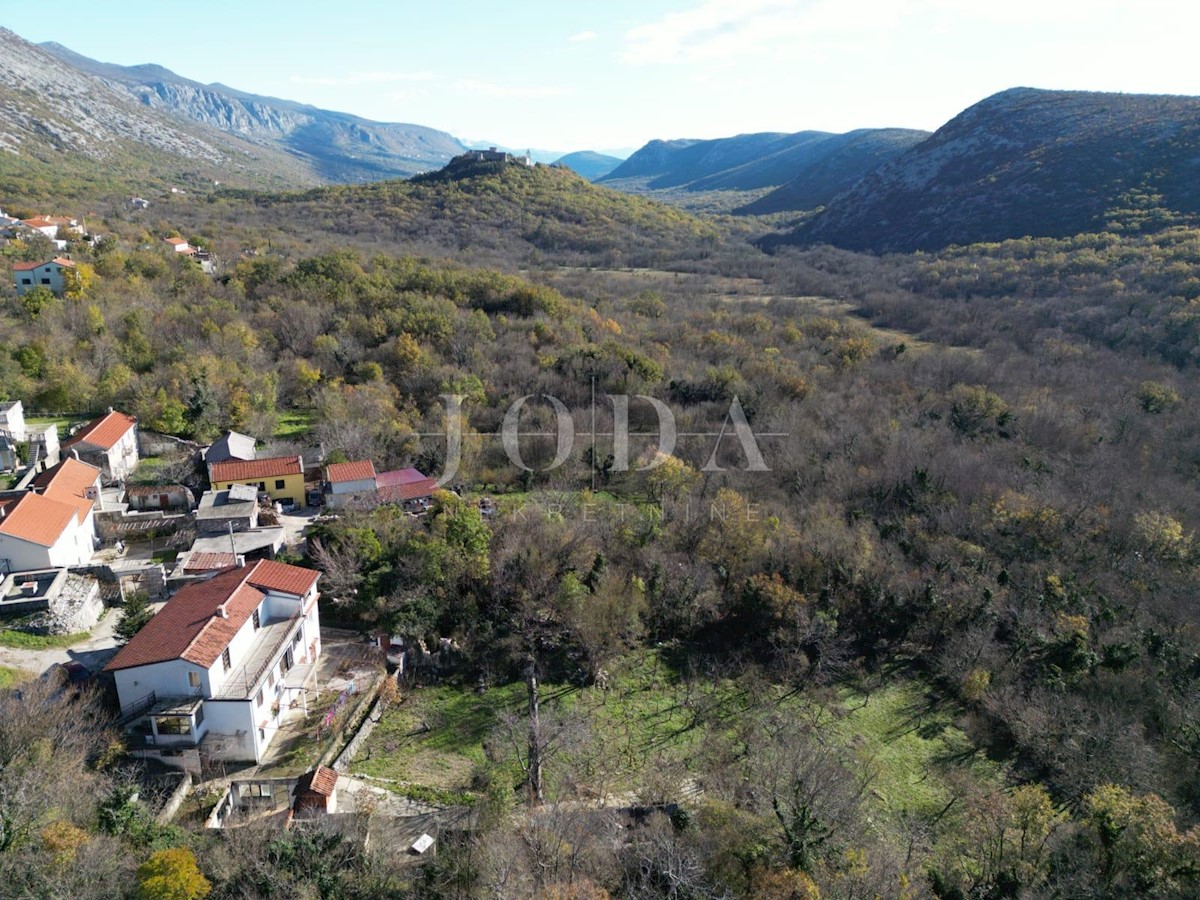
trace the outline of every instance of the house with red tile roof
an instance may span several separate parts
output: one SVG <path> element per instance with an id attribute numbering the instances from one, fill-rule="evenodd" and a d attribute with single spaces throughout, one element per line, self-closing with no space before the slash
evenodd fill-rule
<path id="1" fill-rule="evenodd" d="M 211 486 L 214 491 L 225 491 L 237 483 L 255 486 L 259 491 L 267 493 L 274 501 L 290 501 L 298 507 L 305 506 L 305 488 L 303 462 L 301 456 L 288 456 L 245 460 L 234 459 L 211 463 L 208 467 Z"/>
<path id="2" fill-rule="evenodd" d="M 229 567 L 207 580 L 186 584 L 108 663 L 104 671 L 113 674 L 122 711 L 122 722 L 138 755 L 160 758 L 163 762 L 196 772 L 209 759 L 259 762 L 282 726 L 305 717 L 321 648 L 317 586 L 319 571 L 263 560 L 248 565 Z"/>
<path id="3" fill-rule="evenodd" d="M 64 257 L 56 257 L 48 261 L 40 262 L 16 262 L 12 264 L 13 285 L 18 295 L 23 295 L 39 286 L 46 287 L 59 297 L 65 292 L 67 279 L 65 273 L 75 266 L 74 262 Z"/>
<path id="4" fill-rule="evenodd" d="M 353 501 L 373 496 L 377 490 L 376 473 L 372 462 L 368 460 L 329 464 L 326 469 L 325 500 L 326 505 L 336 508 L 345 506 Z"/>
<path id="5" fill-rule="evenodd" d="M 0 501 L 0 571 L 27 571 L 84 565 L 90 562 L 95 549 L 94 507 L 100 496 L 100 470 L 74 459 L 68 459 L 40 474 L 33 480 L 30 492 Z"/>
<path id="6" fill-rule="evenodd" d="M 136 426 L 137 418 L 111 409 L 104 415 L 90 422 L 62 443 L 63 456 L 74 456 L 99 468 L 106 483 L 123 482 L 137 469 L 139 461 Z"/>
<path id="7" fill-rule="evenodd" d="M 385 503 L 394 503 L 402 506 L 406 511 L 420 513 L 432 507 L 432 495 L 438 488 L 437 479 L 426 476 L 414 467 L 379 474 L 377 478 L 378 488 L 378 501 Z"/>
<path id="8" fill-rule="evenodd" d="M 197 249 L 191 246 L 186 239 L 179 237 L 164 238 L 164 242 L 176 253 L 187 255 L 196 255 Z"/>

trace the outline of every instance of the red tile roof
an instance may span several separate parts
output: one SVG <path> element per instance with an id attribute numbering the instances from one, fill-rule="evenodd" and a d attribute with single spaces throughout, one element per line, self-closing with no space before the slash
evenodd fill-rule
<path id="1" fill-rule="evenodd" d="M 377 486 L 382 487 L 387 487 L 423 481 L 428 477 L 414 467 L 400 470 L 396 470 L 377 474 Z"/>
<path id="2" fill-rule="evenodd" d="M 327 481 L 331 483 L 340 483 L 364 480 L 375 480 L 376 474 L 372 461 L 367 460 L 330 464 L 327 468 Z"/>
<path id="3" fill-rule="evenodd" d="M 164 239 L 165 242 L 174 246 L 182 245 L 188 243 L 186 239 L 181 237 L 169 237 Z"/>
<path id="4" fill-rule="evenodd" d="M 76 518 L 77 508 L 75 504 L 52 499 L 36 493 L 27 493 L 7 508 L 7 513 L 0 521 L 0 533 L 46 547 L 53 547 L 66 529 Z"/>
<path id="5" fill-rule="evenodd" d="M 119 442 L 126 433 L 136 425 L 136 418 L 114 410 L 91 422 L 64 442 L 62 447 L 68 447 L 78 443 L 82 443 L 108 451 Z"/>
<path id="6" fill-rule="evenodd" d="M 426 478 L 420 481 L 379 488 L 379 498 L 385 502 L 401 502 L 429 497 L 438 489 L 436 478 Z"/>
<path id="7" fill-rule="evenodd" d="M 61 257 L 57 257 L 49 261 L 31 262 L 16 262 L 11 265 L 14 272 L 21 271 L 31 271 L 44 266 L 55 264 L 60 266 L 73 268 L 75 264 L 71 260 Z"/>
<path id="8" fill-rule="evenodd" d="M 56 226 L 60 224 L 47 217 L 39 216 L 25 220 L 21 220 L 23 224 L 31 228 L 44 228 L 52 225 Z"/>
<path id="9" fill-rule="evenodd" d="M 236 556 L 232 553 L 199 552 L 191 554 L 184 567 L 184 572 L 202 572 L 218 570 L 235 566 L 237 562 Z"/>
<path id="10" fill-rule="evenodd" d="M 275 457 L 253 460 L 228 460 L 211 464 L 211 479 L 214 484 L 220 482 L 255 481 L 269 478 L 304 473 L 300 456 Z"/>
<path id="11" fill-rule="evenodd" d="M 80 523 L 94 507 L 93 499 L 87 495 L 90 490 L 94 491 L 100 474 L 100 469 L 76 459 L 69 457 L 38 475 L 31 484 L 45 496 L 55 500 L 73 505 L 77 511 Z"/>
<path id="12" fill-rule="evenodd" d="M 269 561 L 260 561 L 250 566 L 229 569 L 206 581 L 185 586 L 129 641 L 105 667 L 107 672 L 181 659 L 206 669 L 213 665 L 270 590 L 300 596 L 314 585 L 319 576 L 318 572 Z"/>
<path id="13" fill-rule="evenodd" d="M 297 793 L 313 793 L 327 797 L 331 796 L 336 789 L 338 774 L 334 769 L 319 764 L 315 769 L 302 775 L 298 780 L 297 787 Z"/>
<path id="14" fill-rule="evenodd" d="M 313 586 L 321 574 L 317 571 L 267 560 L 261 560 L 246 581 L 257 587 L 303 597 Z"/>

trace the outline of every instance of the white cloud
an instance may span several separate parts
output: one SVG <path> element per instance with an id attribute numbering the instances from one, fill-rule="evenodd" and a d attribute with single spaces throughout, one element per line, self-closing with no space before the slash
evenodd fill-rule
<path id="1" fill-rule="evenodd" d="M 596 31 L 586 30 L 567 37 L 570 43 L 577 43 L 595 40 L 599 36 Z"/>
<path id="2" fill-rule="evenodd" d="M 460 79 L 457 83 L 458 90 L 494 98 L 538 98 L 566 96 L 571 93 L 570 89 L 554 86 L 514 86 L 504 85 L 473 79 Z"/>
<path id="3" fill-rule="evenodd" d="M 351 86 L 364 84 L 427 81 L 435 79 L 434 73 L 428 71 L 408 72 L 388 72 L 356 72 L 335 76 L 308 76 L 294 75 L 289 78 L 291 83 L 306 85 L 335 86 Z"/>

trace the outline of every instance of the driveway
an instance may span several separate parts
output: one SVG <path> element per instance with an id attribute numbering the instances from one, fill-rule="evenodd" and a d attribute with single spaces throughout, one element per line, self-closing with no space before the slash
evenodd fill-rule
<path id="1" fill-rule="evenodd" d="M 40 650 L 28 650 L 0 646 L 0 665 L 19 669 L 38 676 L 58 664 L 76 660 L 82 663 L 94 674 L 98 673 L 118 649 L 114 629 L 120 617 L 120 610 L 108 609 L 100 620 L 85 639 L 69 647 Z"/>
<path id="2" fill-rule="evenodd" d="M 295 510 L 291 513 L 278 515 L 279 524 L 285 528 L 285 549 L 294 552 L 304 552 L 304 533 L 314 518 L 322 512 L 321 508 L 307 506 Z"/>

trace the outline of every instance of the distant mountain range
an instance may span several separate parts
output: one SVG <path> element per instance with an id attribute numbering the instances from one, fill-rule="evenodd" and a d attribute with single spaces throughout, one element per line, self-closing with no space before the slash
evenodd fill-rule
<path id="1" fill-rule="evenodd" d="M 899 129 L 864 129 L 844 134 L 815 131 L 746 134 L 724 139 L 652 141 L 600 180 L 610 187 L 652 194 L 663 191 L 754 191 L 766 188 L 779 188 L 738 211 L 756 213 L 814 209 L 857 182 L 863 175 L 929 136 L 927 132 Z"/>
<path id="2" fill-rule="evenodd" d="M 621 158 L 592 151 L 580 151 L 562 156 L 555 161 L 558 165 L 566 166 L 584 178 L 595 181 L 607 175 L 624 162 Z"/>
<path id="3" fill-rule="evenodd" d="M 286 100 L 246 93 L 220 84 L 204 84 L 186 79 L 159 65 L 122 66 L 94 61 L 53 42 L 39 46 L 74 69 L 100 80 L 118 93 L 123 93 L 145 107 L 223 131 L 259 145 L 280 149 L 299 159 L 315 179 L 328 182 L 354 182 L 406 176 L 436 168 L 467 148 L 448 133 L 418 125 L 375 122 L 345 113 L 334 112 Z"/>
<path id="4" fill-rule="evenodd" d="M 1057 91 L 1017 88 L 996 94 L 965 110 L 929 137 L 869 173 L 792 233 L 765 241 L 768 247 L 784 243 L 828 243 L 851 249 L 903 252 L 1029 236 L 1057 237 L 1108 229 L 1151 230 L 1169 223 L 1200 221 L 1200 98 L 1191 97 Z"/>

